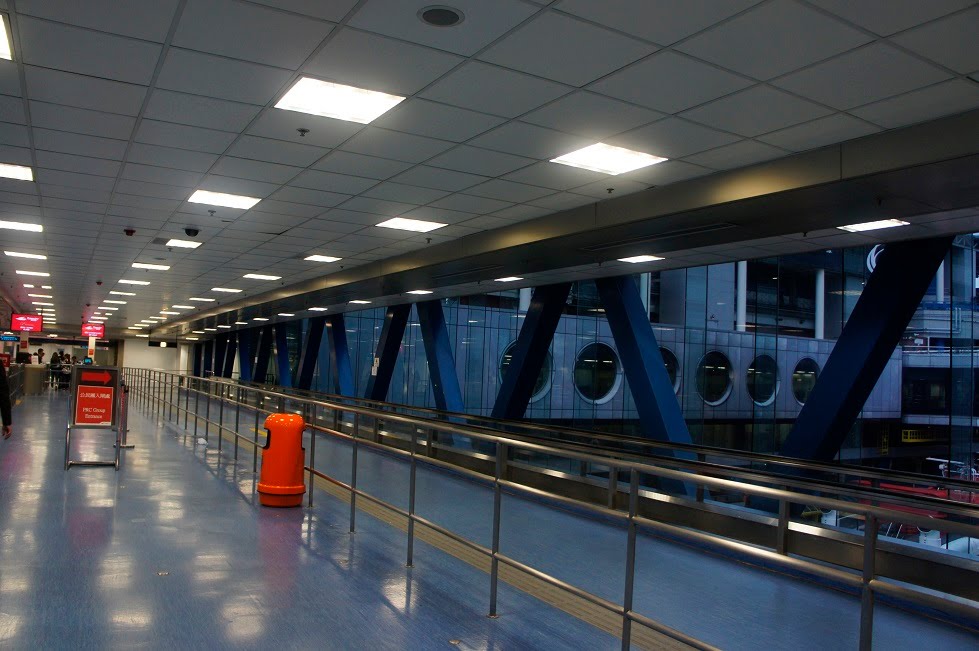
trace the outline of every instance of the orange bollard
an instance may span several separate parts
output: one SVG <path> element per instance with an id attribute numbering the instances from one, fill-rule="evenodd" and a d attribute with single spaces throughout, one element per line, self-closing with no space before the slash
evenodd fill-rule
<path id="1" fill-rule="evenodd" d="M 265 427 L 269 433 L 263 450 L 260 480 L 257 487 L 261 504 L 267 506 L 285 507 L 300 506 L 305 492 L 304 475 L 305 450 L 302 446 L 302 435 L 305 425 L 302 417 L 294 414 L 271 414 L 266 418 Z"/>

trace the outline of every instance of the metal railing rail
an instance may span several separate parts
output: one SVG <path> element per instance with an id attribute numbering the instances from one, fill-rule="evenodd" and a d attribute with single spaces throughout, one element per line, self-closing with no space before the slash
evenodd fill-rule
<path id="1" fill-rule="evenodd" d="M 616 471 L 629 473 L 628 506 L 624 511 L 579 501 L 516 482 L 508 478 L 511 451 L 545 454 L 604 466 L 611 460 L 594 454 L 498 435 L 451 422 L 438 422 L 356 406 L 313 400 L 273 391 L 234 386 L 235 429 L 224 423 L 224 399 L 219 400 L 217 423 L 211 420 L 211 390 L 227 390 L 228 383 L 140 369 L 126 369 L 126 377 L 144 406 L 171 421 L 183 411 L 185 428 L 192 413 L 196 437 L 199 421 L 204 421 L 206 438 L 212 425 L 217 427 L 219 455 L 224 434 L 233 437 L 236 457 L 240 438 L 253 445 L 253 470 L 257 467 L 259 413 L 273 413 L 271 409 L 244 404 L 256 414 L 253 439 L 239 434 L 243 393 L 254 392 L 274 400 L 276 411 L 286 411 L 289 406 L 305 415 L 310 432 L 309 473 L 311 487 L 316 476 L 350 493 L 350 532 L 355 530 L 358 497 L 406 518 L 408 526 L 407 564 L 413 563 L 415 524 L 427 527 L 490 559 L 490 616 L 496 616 L 500 564 L 519 570 L 621 617 L 622 649 L 630 648 L 634 622 L 695 648 L 706 649 L 712 647 L 634 611 L 636 535 L 641 530 L 762 560 L 786 571 L 801 571 L 857 590 L 861 596 L 859 649 L 872 649 L 875 598 L 880 594 L 950 613 L 970 621 L 979 620 L 979 609 L 973 604 L 911 585 L 888 582 L 879 577 L 876 570 L 879 522 L 897 521 L 932 529 L 936 522 L 928 516 L 871 503 L 855 503 L 821 495 L 729 479 L 633 460 L 614 460 Z M 612 602 L 513 559 L 500 551 L 501 503 L 503 494 L 547 499 L 620 523 L 627 530 L 625 584 L 621 603 Z M 777 538 L 771 549 L 651 519 L 638 513 L 642 477 L 696 485 L 708 490 L 737 492 L 778 503 Z M 492 489 L 494 497 L 492 546 L 487 548 L 414 513 L 417 464 L 450 469 Z M 786 543 L 793 505 L 809 505 L 856 514 L 865 522 L 862 538 L 862 565 L 860 575 L 789 554 Z M 357 487 L 357 451 L 363 446 L 407 459 L 410 475 L 407 511 L 370 494 Z M 468 437 L 494 449 L 492 475 L 457 466 L 419 453 L 421 442 L 430 445 L 434 430 Z M 316 440 L 319 435 L 348 442 L 352 451 L 349 484 L 315 469 Z M 410 425 L 408 450 L 386 446 L 377 440 L 380 421 Z M 941 530 L 979 538 L 979 525 L 943 520 Z M 316 411 L 333 413 L 333 428 L 317 425 Z M 351 413 L 354 422 L 351 434 L 339 430 L 342 414 Z M 199 417 L 202 394 L 206 401 L 203 420 Z M 313 505 L 313 491 L 309 490 L 308 505 Z M 366 437 L 361 430 L 365 424 L 370 428 Z M 184 406 L 179 404 L 182 387 Z"/>

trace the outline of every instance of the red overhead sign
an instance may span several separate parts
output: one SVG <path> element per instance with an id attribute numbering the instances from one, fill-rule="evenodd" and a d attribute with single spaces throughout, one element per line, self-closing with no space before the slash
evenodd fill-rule
<path id="1" fill-rule="evenodd" d="M 42 332 L 43 318 L 41 314 L 20 314 L 14 313 L 11 317 L 11 330 L 23 332 Z"/>
<path id="2" fill-rule="evenodd" d="M 81 335 L 85 337 L 90 337 L 103 338 L 105 334 L 105 324 L 89 323 L 82 324 Z"/>

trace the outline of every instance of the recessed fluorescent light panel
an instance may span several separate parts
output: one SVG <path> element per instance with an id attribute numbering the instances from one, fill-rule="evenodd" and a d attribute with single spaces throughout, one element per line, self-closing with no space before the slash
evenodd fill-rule
<path id="1" fill-rule="evenodd" d="M 136 285 L 145 286 L 152 284 L 148 281 L 133 280 L 125 279 L 120 279 L 118 282 L 121 284 Z"/>
<path id="2" fill-rule="evenodd" d="M 186 305 L 175 305 L 171 306 L 171 309 L 195 309 L 194 306 Z"/>
<path id="3" fill-rule="evenodd" d="M 147 334 L 136 334 L 135 336 L 138 338 L 149 338 L 149 335 Z"/>
<path id="4" fill-rule="evenodd" d="M 251 208 L 258 203 L 261 199 L 247 196 L 207 191 L 205 190 L 197 190 L 188 200 L 189 202 L 231 208 L 247 210 Z"/>
<path id="5" fill-rule="evenodd" d="M 229 325 L 219 325 L 216 327 L 223 329 L 229 329 L 232 327 Z"/>
<path id="6" fill-rule="evenodd" d="M 23 286 L 24 288 L 33 289 L 35 288 L 35 285 L 33 284 L 24 284 Z"/>
<path id="7" fill-rule="evenodd" d="M 42 284 L 41 289 L 49 290 L 53 289 L 52 286 L 47 285 L 43 285 Z"/>
<path id="8" fill-rule="evenodd" d="M 0 220 L 0 229 L 35 232 L 43 232 L 43 226 L 39 224 L 6 221 Z"/>
<path id="9" fill-rule="evenodd" d="M 260 317 L 257 317 L 253 318 L 253 321 L 260 321 L 264 322 L 265 321 L 269 321 L 269 319 L 267 318 Z"/>
<path id="10" fill-rule="evenodd" d="M 181 314 L 179 312 L 169 311 L 161 311 L 160 314 L 169 315 L 177 315 Z"/>
<path id="11" fill-rule="evenodd" d="M 504 277 L 495 279 L 496 282 L 510 282 L 522 280 L 524 278 L 520 277 L 510 276 L 512 277 Z"/>
<path id="12" fill-rule="evenodd" d="M 104 299 L 102 303 L 113 304 L 120 304 L 124 305 L 127 304 L 127 301 L 117 300 Z"/>
<path id="13" fill-rule="evenodd" d="M 30 293 L 29 292 L 28 297 L 35 298 L 45 298 L 49 299 L 54 297 L 52 295 L 42 294 L 36 294 Z"/>
<path id="14" fill-rule="evenodd" d="M 371 302 L 372 301 L 356 299 L 358 300 L 352 300 L 348 302 L 351 304 L 370 304 Z"/>
<path id="15" fill-rule="evenodd" d="M 216 328 L 204 328 L 205 331 L 209 331 L 211 332 L 216 331 Z"/>
<path id="16" fill-rule="evenodd" d="M 186 336 L 185 339 L 189 341 L 197 341 L 200 339 L 197 337 L 192 337 Z"/>
<path id="17" fill-rule="evenodd" d="M 45 277 L 49 277 L 51 275 L 46 272 L 36 272 L 20 270 L 16 270 L 16 273 L 20 275 L 35 276 Z"/>
<path id="18" fill-rule="evenodd" d="M 12 60 L 12 50 L 7 36 L 6 19 L 1 13 L 0 15 L 0 58 L 8 60 Z"/>
<path id="19" fill-rule="evenodd" d="M 233 323 L 235 324 L 233 325 L 247 325 L 247 322 L 237 321 Z"/>
<path id="20" fill-rule="evenodd" d="M 170 269 L 170 266 L 166 265 L 162 265 L 146 263 L 133 263 L 132 268 L 151 270 L 155 270 L 166 271 Z"/>
<path id="21" fill-rule="evenodd" d="M 114 290 L 109 292 L 110 295 L 129 296 L 135 296 L 136 294 L 132 292 L 129 292 L 117 291 Z"/>
<path id="22" fill-rule="evenodd" d="M 430 290 L 413 290 L 406 292 L 407 294 L 418 295 L 425 295 L 434 293 Z"/>
<path id="23" fill-rule="evenodd" d="M 612 175 L 617 175 L 666 161 L 668 159 L 602 143 L 598 143 L 553 159 L 550 162 L 566 165 Z"/>
<path id="24" fill-rule="evenodd" d="M 316 312 L 322 311 L 326 311 L 329 309 L 325 307 L 313 307 L 308 309 L 310 310 L 308 311 L 318 311 Z"/>
<path id="25" fill-rule="evenodd" d="M 624 262 L 636 264 L 637 263 L 642 263 L 663 260 L 664 258 L 656 256 L 650 255 L 639 255 L 630 257 L 619 259 L 620 262 Z"/>
<path id="26" fill-rule="evenodd" d="M 275 108 L 365 124 L 370 123 L 405 99 L 404 97 L 304 77 L 299 79 L 285 95 L 280 99 Z"/>
<path id="27" fill-rule="evenodd" d="M 239 293 L 244 291 L 240 289 L 216 287 L 211 289 L 211 291 L 227 293 Z M 193 298 L 188 300 L 194 300 Z"/>
<path id="28" fill-rule="evenodd" d="M 215 302 L 216 300 L 217 299 L 208 298 L 196 297 L 192 297 L 188 299 L 189 301 L 202 302 Z"/>
<path id="29" fill-rule="evenodd" d="M 883 220 L 840 226 L 838 229 L 850 232 L 860 232 L 876 230 L 897 227 L 910 225 L 905 221 L 894 219 L 887 219 Z"/>
<path id="30" fill-rule="evenodd" d="M 23 166 L 3 163 L 0 163 L 0 177 L 27 181 L 33 181 L 33 173 L 31 168 Z"/>
<path id="31" fill-rule="evenodd" d="M 170 239 L 166 244 L 167 247 L 185 248 L 194 249 L 198 248 L 203 243 L 192 241 L 183 240 L 177 239 Z"/>
<path id="32" fill-rule="evenodd" d="M 341 258 L 337 257 L 315 254 L 304 258 L 304 260 L 308 261 L 323 262 L 327 263 L 334 262 L 341 260 Z"/>
<path id="33" fill-rule="evenodd" d="M 296 315 L 293 313 L 278 313 L 277 317 L 278 316 L 283 317 L 292 317 Z"/>
<path id="34" fill-rule="evenodd" d="M 11 251 L 3 251 L 6 256 L 23 258 L 34 259 L 46 260 L 48 258 L 44 255 L 27 253 Z"/>
<path id="35" fill-rule="evenodd" d="M 417 232 L 429 232 L 446 226 L 447 224 L 435 222 L 396 217 L 380 223 L 376 225 L 379 227 Z"/>
<path id="36" fill-rule="evenodd" d="M 281 276 L 268 275 L 256 274 L 246 274 L 242 278 L 250 279 L 272 281 L 281 279 Z"/>

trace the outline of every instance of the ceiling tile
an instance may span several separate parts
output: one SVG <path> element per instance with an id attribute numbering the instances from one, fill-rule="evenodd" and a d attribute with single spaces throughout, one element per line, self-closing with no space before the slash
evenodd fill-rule
<path id="1" fill-rule="evenodd" d="M 18 26 L 24 62 L 28 64 L 101 78 L 145 85 L 149 84 L 162 49 L 160 45 L 47 21 L 25 17 L 18 21 Z"/>
<path id="2" fill-rule="evenodd" d="M 454 224 L 471 219 L 472 213 L 463 212 L 431 206 L 420 206 L 405 213 L 401 216 L 408 218 L 439 222 L 439 223 Z"/>
<path id="3" fill-rule="evenodd" d="M 861 0 L 857 3 L 850 0 L 808 0 L 812 3 L 836 14 L 847 20 L 881 35 L 886 36 L 899 32 L 973 4 L 975 0 L 931 0 L 924 2 L 917 0 Z"/>
<path id="4" fill-rule="evenodd" d="M 312 218 L 324 211 L 318 206 L 308 205 L 286 201 L 280 201 L 269 198 L 262 201 L 261 205 L 262 209 L 266 212 L 308 218 Z M 277 196 L 281 190 L 271 196 Z"/>
<path id="5" fill-rule="evenodd" d="M 133 195 L 139 195 L 158 199 L 183 200 L 190 196 L 191 193 L 188 187 L 170 185 L 158 183 L 121 179 L 116 186 L 116 192 Z"/>
<path id="6" fill-rule="evenodd" d="M 249 134 L 317 147 L 333 148 L 364 128 L 362 124 L 317 116 L 292 111 L 270 108 L 248 130 Z M 301 128 L 309 130 L 303 137 L 298 131 Z"/>
<path id="7" fill-rule="evenodd" d="M 119 173 L 120 163 L 116 161 L 41 150 L 36 152 L 38 167 L 78 172 L 86 174 L 115 177 Z"/>
<path id="8" fill-rule="evenodd" d="M 646 124 L 662 117 L 662 114 L 630 104 L 585 91 L 578 91 L 559 99 L 521 118 L 522 121 L 598 140 Z"/>
<path id="9" fill-rule="evenodd" d="M 333 151 L 313 167 L 316 169 L 376 179 L 386 179 L 410 167 L 409 163 L 348 152 L 340 151 Z"/>
<path id="10" fill-rule="evenodd" d="M 26 147 L 21 147 L 6 145 L 0 145 L 0 159 L 3 163 L 27 166 L 33 166 L 33 162 L 30 149 Z"/>
<path id="11" fill-rule="evenodd" d="M 123 1 L 109 2 L 77 2 L 77 0 L 19 0 L 17 4 L 17 13 L 54 20 L 106 32 L 159 42 L 164 42 L 179 0 L 155 0 L 150 3 L 136 3 Z"/>
<path id="12" fill-rule="evenodd" d="M 315 56 L 304 68 L 305 73 L 356 87 L 400 95 L 410 95 L 416 93 L 463 61 L 461 57 L 429 48 L 398 41 L 385 37 L 346 28 L 332 38 L 324 49 Z"/>
<path id="13" fill-rule="evenodd" d="M 330 24 L 267 8 L 226 0 L 196 0 L 186 6 L 173 41 L 174 46 L 295 70 L 299 67 L 333 28 Z"/>
<path id="14" fill-rule="evenodd" d="M 677 49 L 724 67 L 760 79 L 768 79 L 816 62 L 868 42 L 872 38 L 850 26 L 791 0 L 775 0 L 756 7 L 684 42 Z"/>
<path id="15" fill-rule="evenodd" d="M 876 43 L 777 80 L 776 85 L 842 110 L 879 100 L 941 81 L 950 77 L 947 73 L 891 46 L 881 43 Z"/>
<path id="16" fill-rule="evenodd" d="M 122 178 L 156 183 L 160 183 L 188 188 L 193 188 L 199 183 L 203 176 L 202 172 L 193 172 L 128 162 L 123 171 Z"/>
<path id="17" fill-rule="evenodd" d="M 138 143 L 134 142 L 130 147 L 128 159 L 130 162 L 156 166 L 172 168 L 197 172 L 206 172 L 216 161 L 218 156 L 213 154 Z"/>
<path id="18" fill-rule="evenodd" d="M 359 0 L 331 0 L 327 3 L 320 0 L 252 0 L 257 3 L 283 9 L 334 22 L 339 22 L 357 4 Z"/>
<path id="19" fill-rule="evenodd" d="M 236 136 L 231 133 L 150 120 L 143 120 L 135 137 L 135 141 L 145 143 L 213 153 L 221 153 L 229 146 Z"/>
<path id="20" fill-rule="evenodd" d="M 113 196 L 113 205 L 118 206 L 129 207 L 152 210 L 174 211 L 182 202 L 181 200 L 163 199 L 147 196 L 141 196 L 138 192 L 137 187 L 132 190 L 138 193 L 124 192 L 117 187 L 116 191 Z"/>
<path id="21" fill-rule="evenodd" d="M 504 153 L 463 145 L 455 148 L 432 159 L 428 164 L 436 167 L 493 177 L 524 167 L 535 162 L 531 159 Z"/>
<path id="22" fill-rule="evenodd" d="M 329 149 L 296 143 L 250 136 L 242 136 L 229 149 L 228 154 L 236 157 L 302 167 L 307 167 L 318 160 L 330 151 Z"/>
<path id="23" fill-rule="evenodd" d="M 57 131 L 35 127 L 33 131 L 35 147 L 40 150 L 57 151 L 74 154 L 95 156 L 96 157 L 117 160 L 121 160 L 125 154 L 127 142 L 122 140 L 111 139 Z"/>
<path id="24" fill-rule="evenodd" d="M 740 142 L 690 156 L 685 159 L 686 161 L 709 168 L 722 170 L 746 166 L 787 155 L 784 150 L 762 143 L 749 140 L 745 140 Z"/>
<path id="25" fill-rule="evenodd" d="M 114 183 L 114 178 L 105 176 L 98 176 L 50 169 L 38 168 L 35 174 L 38 183 L 107 191 L 111 191 Z"/>
<path id="26" fill-rule="evenodd" d="M 350 198 L 350 194 L 346 194 L 330 192 L 305 188 L 291 187 L 284 187 L 270 196 L 271 199 L 310 205 L 319 206 L 324 208 L 337 205 Z"/>
<path id="27" fill-rule="evenodd" d="M 763 142 L 792 151 L 801 151 L 838 143 L 878 131 L 880 130 L 864 121 L 843 113 L 838 113 L 829 116 L 763 135 L 757 138 Z"/>
<path id="28" fill-rule="evenodd" d="M 259 105 L 265 105 L 280 91 L 291 76 L 289 72 L 248 62 L 236 60 L 171 47 L 156 82 L 159 88 Z"/>
<path id="29" fill-rule="evenodd" d="M 352 198 L 340 206 L 342 209 L 367 213 L 374 215 L 397 216 L 402 214 L 416 207 L 416 205 L 393 201 L 389 201 L 381 199 L 370 198 L 362 196 Z"/>
<path id="30" fill-rule="evenodd" d="M 665 162 L 639 169 L 619 176 L 624 179 L 638 181 L 650 186 L 660 186 L 706 175 L 712 173 L 712 170 L 678 160 L 671 160 Z"/>
<path id="31" fill-rule="evenodd" d="M 678 10 L 675 0 L 603 0 L 597 3 L 592 0 L 564 0 L 558 5 L 558 9 L 662 45 L 671 44 L 751 6 L 760 0 L 684 0 L 682 10 Z"/>
<path id="32" fill-rule="evenodd" d="M 392 131 L 369 126 L 346 142 L 341 146 L 342 150 L 357 153 L 408 162 L 421 162 L 450 148 L 454 143 L 445 141 Z"/>
<path id="33" fill-rule="evenodd" d="M 857 108 L 851 109 L 851 113 L 886 128 L 896 128 L 953 114 L 979 108 L 979 85 L 959 79 L 958 78 Z"/>
<path id="34" fill-rule="evenodd" d="M 301 173 L 297 178 L 290 182 L 291 186 L 307 188 L 321 191 L 334 192 L 355 195 L 377 184 L 378 180 L 315 170 L 308 170 Z"/>
<path id="35" fill-rule="evenodd" d="M 225 156 L 218 161 L 211 171 L 215 174 L 239 178 L 270 182 L 271 183 L 282 184 L 287 182 L 301 172 L 302 168 L 240 158 Z"/>
<path id="36" fill-rule="evenodd" d="M 255 180 L 240 179 L 212 174 L 206 177 L 200 185 L 201 189 L 218 192 L 222 192 L 262 198 L 266 197 L 279 189 L 279 185 Z M 227 210 L 222 207 L 221 211 Z"/>
<path id="37" fill-rule="evenodd" d="M 188 94 L 156 89 L 149 99 L 144 116 L 148 118 L 220 130 L 237 132 L 243 130 L 261 109 L 253 105 Z"/>
<path id="38" fill-rule="evenodd" d="M 550 12 L 540 15 L 507 36 L 481 55 L 480 59 L 579 87 L 616 70 L 655 51 L 656 47 L 566 15 Z"/>
<path id="39" fill-rule="evenodd" d="M 517 121 L 512 121 L 471 141 L 472 145 L 516 155 L 540 159 L 551 159 L 592 144 L 593 140 Z"/>
<path id="40" fill-rule="evenodd" d="M 4 96 L 0 96 L 0 121 L 21 124 L 25 124 L 26 122 L 22 98 L 18 97 Z"/>
<path id="41" fill-rule="evenodd" d="M 146 92 L 146 87 L 25 65 L 25 72 L 29 97 L 33 100 L 133 116 L 138 115 Z"/>
<path id="42" fill-rule="evenodd" d="M 22 92 L 18 68 L 17 64 L 11 61 L 5 60 L 0 60 L 0 94 L 15 96 L 21 96 Z"/>
<path id="43" fill-rule="evenodd" d="M 476 61 L 470 61 L 421 93 L 422 97 L 448 104 L 508 117 L 515 117 L 569 92 L 572 88 L 549 81 Z"/>
<path id="44" fill-rule="evenodd" d="M 734 142 L 738 137 L 676 118 L 668 118 L 610 139 L 607 143 L 667 158 L 678 158 Z"/>
<path id="45" fill-rule="evenodd" d="M 594 182 L 574 188 L 573 191 L 576 194 L 587 195 L 597 199 L 607 199 L 613 197 L 618 197 L 634 193 L 648 189 L 647 184 L 621 178 L 621 176 L 613 176 L 601 181 Z M 611 188 L 612 192 L 608 192 Z"/>
<path id="46" fill-rule="evenodd" d="M 589 204 L 596 202 L 593 197 L 586 196 L 568 192 L 561 192 L 528 202 L 534 206 L 545 208 L 555 211 L 564 210 Z"/>
<path id="47" fill-rule="evenodd" d="M 496 199 L 517 203 L 521 203 L 552 194 L 554 190 L 500 179 L 494 179 L 466 190 L 466 194 L 471 195 Z"/>
<path id="48" fill-rule="evenodd" d="M 511 223 L 530 219 L 548 214 L 550 210 L 546 208 L 542 208 L 525 204 L 511 206 L 491 214 L 493 218 L 502 220 L 504 219 Z M 492 227 L 489 222 L 482 222 L 487 227 Z M 476 220 L 471 220 L 464 223 L 470 225 Z"/>
<path id="49" fill-rule="evenodd" d="M 716 128 L 741 134 L 749 137 L 783 128 L 830 114 L 831 110 L 767 86 L 759 85 L 682 113 L 682 117 Z"/>
<path id="50" fill-rule="evenodd" d="M 505 179 L 556 190 L 565 190 L 592 182 L 607 179 L 609 175 L 589 170 L 548 162 L 539 162 L 506 175 Z"/>
<path id="51" fill-rule="evenodd" d="M 389 181 L 378 185 L 364 192 L 362 196 L 379 199 L 402 202 L 415 205 L 423 205 L 445 196 L 448 192 L 443 190 L 439 190 L 394 182 Z"/>
<path id="52" fill-rule="evenodd" d="M 462 190 L 486 180 L 486 176 L 482 176 L 422 165 L 419 165 L 395 177 L 397 182 L 411 185 L 453 192 Z"/>
<path id="53" fill-rule="evenodd" d="M 506 120 L 498 117 L 454 107 L 422 99 L 408 99 L 372 123 L 375 126 L 415 134 L 459 142 L 465 141 L 498 125 Z"/>
<path id="54" fill-rule="evenodd" d="M 892 41 L 962 74 L 968 74 L 979 69 L 979 7 L 974 5 L 972 9 L 949 16 L 895 36 Z"/>
<path id="55" fill-rule="evenodd" d="M 432 207 L 438 207 L 463 212 L 475 214 L 483 214 L 493 212 L 511 206 L 512 203 L 489 198 L 477 197 L 460 193 L 451 195 L 432 203 Z"/>
<path id="56" fill-rule="evenodd" d="M 135 124 L 135 118 L 126 116 L 65 106 L 43 102 L 31 101 L 30 106 L 33 127 L 45 127 L 55 130 L 107 137 L 127 141 Z"/>

